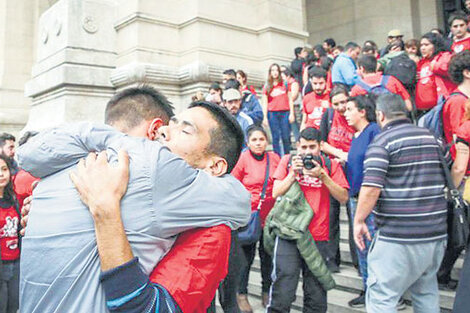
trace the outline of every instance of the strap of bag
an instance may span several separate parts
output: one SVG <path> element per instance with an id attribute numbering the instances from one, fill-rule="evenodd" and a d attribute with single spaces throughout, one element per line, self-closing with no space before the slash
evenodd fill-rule
<path id="1" fill-rule="evenodd" d="M 453 199 L 454 201 L 458 201 L 460 205 L 460 194 L 459 190 L 455 187 L 452 177 L 446 162 L 443 154 L 440 148 L 438 148 L 438 152 L 441 164 L 444 170 L 447 186 L 449 190 L 450 195 Z"/>
<path id="2" fill-rule="evenodd" d="M 265 178 L 262 190 L 260 197 L 260 200 L 258 205 L 257 210 L 260 210 L 261 206 L 262 203 L 265 198 L 266 192 L 269 176 L 269 154 L 270 153 L 266 152 L 266 159 L 267 163 L 266 167 Z"/>

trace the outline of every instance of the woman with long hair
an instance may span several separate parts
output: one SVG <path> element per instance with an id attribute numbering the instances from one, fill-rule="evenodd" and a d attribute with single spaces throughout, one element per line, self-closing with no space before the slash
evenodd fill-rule
<path id="1" fill-rule="evenodd" d="M 13 187 L 11 173 L 11 166 L 8 158 L 0 154 L 0 251 L 2 266 L 0 273 L 0 313 L 16 313 L 19 306 L 19 261 L 20 255 L 19 232 L 19 224 L 20 216 L 19 209 Z"/>
<path id="2" fill-rule="evenodd" d="M 448 74 L 448 67 L 452 55 L 447 46 L 443 37 L 435 33 L 429 32 L 422 36 L 420 43 L 420 50 L 422 58 L 417 65 L 417 72 L 418 78 L 415 95 L 416 107 L 418 111 L 425 111 L 431 109 L 437 104 L 439 97 L 447 97 L 457 86 L 452 82 Z"/>
<path id="3" fill-rule="evenodd" d="M 276 200 L 272 198 L 273 178 L 274 173 L 280 161 L 280 157 L 275 153 L 266 151 L 268 142 L 266 132 L 262 127 L 252 125 L 247 132 L 247 143 L 248 149 L 242 153 L 238 162 L 231 174 L 240 181 L 252 195 L 251 200 L 251 205 L 252 211 L 260 210 L 260 218 L 263 227 L 266 218 L 273 206 Z M 250 269 L 254 259 L 257 243 L 247 245 L 242 246 L 248 264 L 242 269 L 239 289 L 238 302 L 241 312 L 252 312 L 247 296 L 247 288 Z M 272 260 L 270 255 L 265 252 L 262 238 L 261 236 L 258 249 L 261 263 L 262 285 L 262 295 L 263 305 L 267 306 L 269 288 L 271 284 Z M 263 200 L 261 197 L 266 180 L 266 185 Z"/>
<path id="4" fill-rule="evenodd" d="M 294 107 L 293 100 L 288 89 L 287 83 L 282 79 L 280 66 L 274 62 L 269 68 L 267 82 L 263 88 L 262 105 L 264 115 L 263 126 L 267 127 L 269 122 L 269 127 L 271 131 L 274 151 L 279 155 L 288 154 L 291 148 L 290 129 L 290 123 L 295 122 Z M 280 140 L 282 140 L 282 148 L 281 150 Z"/>

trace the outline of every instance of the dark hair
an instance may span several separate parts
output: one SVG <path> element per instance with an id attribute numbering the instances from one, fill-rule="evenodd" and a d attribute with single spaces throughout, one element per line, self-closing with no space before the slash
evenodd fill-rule
<path id="1" fill-rule="evenodd" d="M 405 47 L 410 47 L 415 46 L 413 47 L 419 48 L 419 41 L 416 39 L 408 39 L 405 43 Z"/>
<path id="2" fill-rule="evenodd" d="M 235 70 L 231 69 L 228 69 L 224 71 L 223 72 L 224 75 L 228 75 L 231 76 L 236 77 L 236 73 Z"/>
<path id="3" fill-rule="evenodd" d="M 327 53 L 321 44 L 318 44 L 313 47 L 313 51 L 318 53 L 320 57 L 324 57 L 327 56 Z"/>
<path id="4" fill-rule="evenodd" d="M 465 22 L 465 24 L 468 24 L 468 20 L 467 16 L 464 12 L 460 11 L 457 11 L 450 15 L 450 16 L 448 19 L 448 24 L 450 28 L 455 20 L 461 20 Z"/>
<path id="5" fill-rule="evenodd" d="M 219 83 L 218 82 L 214 82 L 210 85 L 209 90 L 211 90 L 212 89 L 217 91 L 221 93 L 222 93 L 222 89 Z"/>
<path id="6" fill-rule="evenodd" d="M 349 97 L 349 93 L 347 88 L 344 85 L 340 84 L 334 84 L 329 96 L 330 98 L 330 100 L 334 97 L 340 94 L 343 94 L 347 96 L 345 97 Z"/>
<path id="7" fill-rule="evenodd" d="M 403 40 L 399 39 L 397 39 L 395 40 L 387 46 L 387 52 L 394 48 L 399 47 L 401 51 L 403 51 L 405 47 Z"/>
<path id="8" fill-rule="evenodd" d="M 366 40 L 363 45 L 363 49 L 364 49 L 369 46 L 369 47 L 373 47 L 376 52 L 378 48 L 378 47 L 376 43 L 372 40 Z"/>
<path id="9" fill-rule="evenodd" d="M 444 31 L 442 29 L 435 27 L 436 28 L 432 28 L 430 32 L 434 32 L 433 31 L 437 32 L 440 36 L 444 36 Z"/>
<path id="10" fill-rule="evenodd" d="M 281 73 L 281 71 L 280 66 L 276 63 L 272 63 L 274 64 L 271 64 L 268 71 L 267 88 L 267 94 L 269 95 L 273 89 L 274 81 L 271 75 L 271 70 L 273 67 L 277 67 L 279 72 L 278 84 L 279 84 L 283 85 L 284 83 Z"/>
<path id="11" fill-rule="evenodd" d="M 358 58 L 357 62 L 357 66 L 359 67 L 363 67 L 366 73 L 372 73 L 376 72 L 377 66 L 377 60 L 375 56 L 369 55 L 362 55 Z"/>
<path id="12" fill-rule="evenodd" d="M 327 72 L 322 68 L 317 66 L 313 66 L 308 69 L 308 74 L 309 78 L 315 77 L 316 78 L 324 78 L 326 81 L 327 77 Z"/>
<path id="13" fill-rule="evenodd" d="M 247 77 L 246 73 L 242 70 L 237 70 L 236 74 L 238 74 L 246 81 L 247 81 Z"/>
<path id="14" fill-rule="evenodd" d="M 239 90 L 240 86 L 240 84 L 238 80 L 234 79 L 229 79 L 225 84 L 225 90 L 230 89 L 235 89 Z"/>
<path id="15" fill-rule="evenodd" d="M 336 50 L 334 49 L 341 51 L 339 52 L 343 52 L 345 49 L 346 48 L 341 45 L 336 46 L 333 50 Z"/>
<path id="16" fill-rule="evenodd" d="M 20 146 L 24 144 L 30 139 L 38 134 L 38 132 L 34 131 L 26 131 L 21 138 L 20 138 L 18 143 L 19 145 Z"/>
<path id="17" fill-rule="evenodd" d="M 421 37 L 421 39 L 427 39 L 434 47 L 434 51 L 432 57 L 443 51 L 448 51 L 448 48 L 443 37 L 434 33 L 430 32 L 428 32 Z"/>
<path id="18" fill-rule="evenodd" d="M 345 45 L 344 50 L 348 51 L 349 49 L 353 49 L 360 48 L 360 47 L 357 43 L 353 42 L 349 42 Z"/>
<path id="19" fill-rule="evenodd" d="M 304 49 L 301 47 L 296 47 L 294 50 L 295 55 L 297 58 L 302 51 Z"/>
<path id="20" fill-rule="evenodd" d="M 292 72 L 292 71 L 289 66 L 285 66 L 285 70 L 283 71 L 286 76 L 289 77 L 294 77 L 293 73 Z"/>
<path id="21" fill-rule="evenodd" d="M 464 81 L 463 72 L 465 70 L 470 70 L 470 52 L 469 50 L 465 50 L 459 53 L 458 53 L 451 58 L 449 65 L 448 72 L 451 78 L 455 83 L 460 84 Z"/>
<path id="22" fill-rule="evenodd" d="M 170 118 L 174 115 L 173 111 L 174 109 L 170 101 L 161 93 L 152 87 L 148 86 L 139 86 L 141 87 L 128 88 L 118 93 L 111 98 L 107 104 L 105 111 L 105 123 L 111 125 L 118 121 L 123 122 L 128 129 L 131 129 L 139 125 L 142 121 L 157 118 L 161 118 L 165 124 L 169 122 Z"/>
<path id="23" fill-rule="evenodd" d="M 376 116 L 375 112 L 376 108 L 375 103 L 375 97 L 368 94 L 366 95 L 361 95 L 349 98 L 348 101 L 354 102 L 355 105 L 358 110 L 365 110 L 365 117 L 368 122 L 376 122 Z"/>
<path id="24" fill-rule="evenodd" d="M 266 130 L 261 126 L 260 126 L 253 124 L 247 128 L 247 137 L 248 141 L 249 139 L 254 132 L 258 131 L 262 133 L 266 138 L 266 139 L 268 138 Z"/>
<path id="25" fill-rule="evenodd" d="M 12 205 L 16 205 L 16 198 L 15 194 L 13 190 L 12 175 L 12 167 L 11 160 L 7 157 L 4 155 L 0 154 L 0 160 L 3 160 L 6 164 L 10 173 L 10 179 L 6 186 L 5 185 L 3 196 L 3 200 L 4 200 Z"/>
<path id="26" fill-rule="evenodd" d="M 378 50 L 374 47 L 369 45 L 367 45 L 362 48 L 362 53 L 365 54 L 369 53 L 371 52 L 375 54 L 377 51 Z"/>
<path id="27" fill-rule="evenodd" d="M 328 38 L 323 41 L 326 43 L 332 48 L 336 47 L 336 43 L 334 39 L 332 38 Z"/>
<path id="28" fill-rule="evenodd" d="M 300 138 L 302 138 L 308 141 L 314 140 L 318 142 L 322 141 L 321 140 L 321 135 L 320 131 L 315 128 L 310 127 L 303 129 L 300 133 L 298 142 L 299 140 L 300 142 Z"/>
<path id="29" fill-rule="evenodd" d="M 6 141 L 10 140 L 15 142 L 16 140 L 16 138 L 12 135 L 8 133 L 3 133 L 1 134 L 0 135 L 0 148 L 3 148 L 5 146 L 6 142 Z"/>
<path id="30" fill-rule="evenodd" d="M 210 141 L 209 145 L 206 149 L 206 153 L 219 156 L 223 158 L 227 161 L 228 167 L 227 172 L 230 173 L 236 164 L 239 158 L 244 142 L 244 134 L 238 122 L 227 109 L 216 104 L 204 101 L 198 101 L 190 104 L 189 108 L 201 107 L 207 110 L 219 126 L 210 130 Z"/>

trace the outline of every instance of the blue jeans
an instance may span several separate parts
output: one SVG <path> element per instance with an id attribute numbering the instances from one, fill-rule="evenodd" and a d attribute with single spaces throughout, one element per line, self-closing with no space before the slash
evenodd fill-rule
<path id="1" fill-rule="evenodd" d="M 268 120 L 270 129 L 272 134 L 273 148 L 274 152 L 281 156 L 284 154 L 290 153 L 290 145 L 291 147 L 290 136 L 289 111 L 268 111 Z M 282 139 L 283 149 L 282 153 L 281 151 L 280 140 Z"/>
<path id="2" fill-rule="evenodd" d="M 365 248 L 364 250 L 360 250 L 360 249 L 356 247 L 360 272 L 363 280 L 364 290 L 366 290 L 367 286 L 368 271 L 367 270 L 367 258 L 369 249 L 372 241 L 370 241 L 366 238 L 364 238 Z M 368 228 L 368 230 L 372 239 L 374 238 L 376 232 L 376 228 L 374 219 L 374 215 L 372 213 L 366 218 L 365 222 Z M 349 202 L 351 216 L 351 220 L 354 221 L 357 205 L 357 199 L 351 198 L 350 197 Z"/>
<path id="3" fill-rule="evenodd" d="M 19 266 L 20 262 L 18 258 L 18 260 L 4 262 L 2 266 L 2 270 L 0 274 L 0 313 L 16 313 L 18 309 L 19 305 Z"/>

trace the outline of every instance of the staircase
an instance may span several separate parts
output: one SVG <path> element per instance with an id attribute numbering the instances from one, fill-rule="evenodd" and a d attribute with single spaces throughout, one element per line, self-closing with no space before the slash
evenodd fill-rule
<path id="1" fill-rule="evenodd" d="M 328 292 L 328 313 L 343 313 L 366 312 L 365 309 L 354 309 L 349 307 L 347 303 L 358 295 L 362 289 L 362 279 L 358 274 L 357 270 L 352 266 L 348 242 L 348 225 L 347 221 L 346 208 L 342 206 L 340 217 L 341 224 L 340 245 L 342 263 L 340 272 L 333 275 L 337 284 L 336 288 Z M 261 285 L 260 261 L 257 255 L 251 270 L 248 289 L 251 302 L 255 313 L 265 312 L 260 303 Z M 452 312 L 452 308 L 455 296 L 455 292 L 440 291 L 440 300 L 441 312 L 445 313 Z M 292 307 L 291 312 L 296 313 L 302 312 L 303 295 L 301 279 L 296 292 L 297 297 Z M 452 274 L 453 278 L 457 279 L 464 259 L 460 257 L 456 264 Z M 404 297 L 408 304 L 406 310 L 400 311 L 404 313 L 413 312 L 412 308 L 410 295 L 405 294 Z"/>

